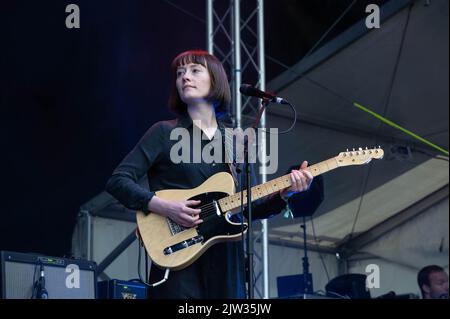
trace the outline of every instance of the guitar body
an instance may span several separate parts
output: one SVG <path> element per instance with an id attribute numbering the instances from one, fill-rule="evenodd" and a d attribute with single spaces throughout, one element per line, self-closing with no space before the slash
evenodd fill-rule
<path id="1" fill-rule="evenodd" d="M 199 207 L 203 207 L 200 216 L 203 222 L 194 228 L 183 228 L 167 218 L 155 213 L 144 214 L 143 212 L 138 212 L 137 217 L 138 228 L 145 247 L 154 264 L 162 268 L 168 268 L 174 270 L 180 270 L 190 265 L 204 253 L 208 248 L 217 243 L 227 241 L 241 240 L 242 227 L 241 223 L 234 223 L 229 220 L 230 214 L 224 214 L 214 202 L 224 197 L 234 194 L 234 181 L 230 174 L 222 172 L 212 176 L 197 188 L 189 189 L 163 190 L 156 192 L 156 196 L 169 200 L 201 200 Z M 244 224 L 245 231 L 248 224 Z"/>

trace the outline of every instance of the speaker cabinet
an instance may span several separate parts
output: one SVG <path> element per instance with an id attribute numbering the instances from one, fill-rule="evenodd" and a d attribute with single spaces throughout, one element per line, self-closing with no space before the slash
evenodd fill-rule
<path id="1" fill-rule="evenodd" d="M 29 254 L 5 251 L 0 251 L 0 272 L 1 298 L 6 299 L 31 299 L 33 295 L 33 287 L 40 277 L 42 269 L 45 280 L 45 288 L 48 294 L 48 299 L 96 299 L 96 293 L 97 280 L 96 271 L 96 264 L 90 261 L 46 256 L 35 254 Z"/>

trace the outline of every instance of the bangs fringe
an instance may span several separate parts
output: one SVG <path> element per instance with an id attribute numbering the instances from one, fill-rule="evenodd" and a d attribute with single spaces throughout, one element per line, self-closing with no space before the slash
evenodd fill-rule
<path id="1" fill-rule="evenodd" d="M 190 51 L 180 55 L 174 59 L 172 66 L 173 69 L 176 69 L 181 66 L 193 63 L 194 64 L 199 64 L 207 68 L 207 61 L 205 55 L 205 53 L 201 51 Z"/>

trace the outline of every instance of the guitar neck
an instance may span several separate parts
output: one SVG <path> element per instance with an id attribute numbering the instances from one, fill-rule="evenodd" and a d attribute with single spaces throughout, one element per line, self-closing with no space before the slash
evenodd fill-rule
<path id="1" fill-rule="evenodd" d="M 251 196 L 252 202 L 277 192 L 292 185 L 290 174 L 285 175 L 262 184 L 255 186 L 251 188 Z M 247 202 L 247 190 L 245 190 L 224 198 L 223 198 L 218 201 L 222 211 L 225 212 L 241 207 L 241 196 L 246 206 Z M 314 177 L 335 169 L 339 166 L 336 158 L 332 158 L 310 166 L 305 169 L 305 170 L 310 172 Z"/>

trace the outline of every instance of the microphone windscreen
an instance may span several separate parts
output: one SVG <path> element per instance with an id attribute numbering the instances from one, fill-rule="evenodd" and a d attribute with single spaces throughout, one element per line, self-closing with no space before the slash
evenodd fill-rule
<path id="1" fill-rule="evenodd" d="M 247 84 L 241 84 L 240 89 L 240 93 L 245 95 L 249 95 L 253 93 L 254 92 L 254 88 L 251 85 Z"/>

